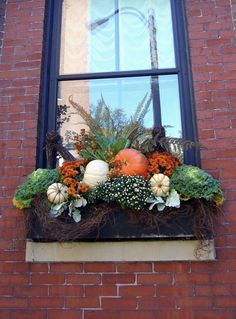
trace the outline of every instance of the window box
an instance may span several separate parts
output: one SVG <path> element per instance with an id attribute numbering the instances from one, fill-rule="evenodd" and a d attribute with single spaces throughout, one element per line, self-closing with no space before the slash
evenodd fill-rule
<path id="1" fill-rule="evenodd" d="M 26 211 L 25 215 L 27 228 L 27 238 L 36 241 L 89 241 L 120 240 L 143 240 L 154 239 L 158 240 L 169 239 L 209 239 L 213 238 L 213 231 L 212 218 L 217 217 L 217 208 L 203 201 L 195 200 L 191 200 L 181 205 L 181 208 L 169 209 L 163 213 L 151 212 L 147 210 L 141 212 L 126 210 L 116 207 L 111 206 L 107 210 L 107 204 L 103 205 L 105 213 L 101 216 L 97 213 L 93 211 L 93 207 L 82 209 L 82 221 L 78 224 L 71 218 L 65 215 L 55 219 L 51 218 L 45 204 L 42 205 L 43 200 L 40 196 L 35 203 L 36 206 Z M 203 205 L 205 210 L 209 207 L 208 213 L 202 211 Z M 96 219 L 96 223 L 91 224 L 91 221 Z M 39 209 L 44 209 L 39 212 Z"/>
<path id="2" fill-rule="evenodd" d="M 175 238 L 196 239 L 213 239 L 213 220 L 220 213 L 220 209 L 217 205 L 223 201 L 223 195 L 219 183 L 204 171 L 196 167 L 188 165 L 182 165 L 171 153 L 155 151 L 155 147 L 160 146 L 160 141 L 152 134 L 151 144 L 154 149 L 146 158 L 141 152 L 134 149 L 121 149 L 109 165 L 102 160 L 97 161 L 107 165 L 105 180 L 100 181 L 100 167 L 86 173 L 90 164 L 98 164 L 96 160 L 91 160 L 84 166 L 86 171 L 82 172 L 83 160 L 72 160 L 72 155 L 60 144 L 47 143 L 47 153 L 54 157 L 58 151 L 69 159 L 56 169 L 38 169 L 29 176 L 27 181 L 19 186 L 15 194 L 13 201 L 16 207 L 26 209 L 27 238 L 37 241 L 90 241 L 148 239 L 171 239 Z M 144 177 L 139 175 L 134 170 L 132 175 L 126 173 L 127 162 L 122 163 L 116 158 L 124 150 L 130 157 L 130 152 L 141 157 L 146 162 Z M 159 159 L 167 158 L 166 165 L 163 160 L 160 166 Z M 136 170 L 141 168 L 131 164 L 131 169 Z M 154 173 L 161 168 L 163 173 Z M 107 177 L 112 173 L 119 176 Z M 95 154 L 101 154 L 98 147 Z M 87 135 L 82 135 L 83 138 L 87 139 Z M 112 166 L 118 161 L 118 166 Z"/>

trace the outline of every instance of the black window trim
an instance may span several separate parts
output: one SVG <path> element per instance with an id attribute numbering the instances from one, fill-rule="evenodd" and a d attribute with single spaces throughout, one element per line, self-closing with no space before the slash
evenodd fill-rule
<path id="1" fill-rule="evenodd" d="M 107 78 L 129 77 L 140 76 L 150 76 L 169 75 L 174 74 L 178 75 L 183 138 L 193 140 L 197 140 L 197 131 L 192 84 L 191 68 L 188 45 L 187 22 L 185 11 L 185 0 L 171 0 L 174 41 L 176 61 L 176 68 L 127 71 L 78 74 L 73 74 L 59 75 L 59 59 L 60 37 L 60 29 L 62 9 L 62 0 L 55 1 L 53 0 L 46 0 L 44 31 L 44 45 L 41 82 L 41 91 L 38 128 L 37 161 L 36 167 L 45 167 L 46 161 L 44 147 L 45 139 L 47 131 L 52 131 L 56 129 L 56 105 L 59 81 L 80 80 Z M 196 148 L 186 152 L 186 158 L 185 162 L 196 165 L 200 165 L 199 152 Z"/>

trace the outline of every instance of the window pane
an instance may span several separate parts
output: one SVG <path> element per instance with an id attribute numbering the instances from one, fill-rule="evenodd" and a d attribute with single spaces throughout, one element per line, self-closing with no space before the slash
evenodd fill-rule
<path id="1" fill-rule="evenodd" d="M 157 68 L 170 68 L 175 67 L 175 61 L 171 13 L 170 0 L 64 0 L 63 5 L 61 37 L 60 62 L 60 74 L 67 74 L 115 71 L 135 70 Z"/>
<path id="2" fill-rule="evenodd" d="M 166 127 L 166 135 L 174 137 L 182 137 L 181 119 L 180 106 L 179 92 L 178 79 L 178 75 L 167 75 L 159 77 L 159 87 L 161 106 L 161 113 L 162 125 Z"/>
<path id="3" fill-rule="evenodd" d="M 77 111 L 73 108 L 69 102 L 70 95 L 73 101 L 81 105 L 89 113 L 93 114 L 99 103 L 105 103 L 113 112 L 117 112 L 121 117 L 115 117 L 118 126 L 120 120 L 127 120 L 134 115 L 138 105 L 143 101 L 143 108 L 145 111 L 145 115 L 143 119 L 143 123 L 146 128 L 153 128 L 154 124 L 154 114 L 158 113 L 159 103 L 162 117 L 162 124 L 173 126 L 167 129 L 168 136 L 173 136 L 177 137 L 181 136 L 181 125 L 178 88 L 177 76 L 173 75 L 172 76 L 148 77 L 123 78 L 113 79 L 92 80 L 80 81 L 72 81 L 60 82 L 59 86 L 58 109 L 58 128 L 59 132 L 64 139 L 64 144 L 68 146 L 68 137 L 72 135 L 72 131 L 79 132 L 81 128 L 86 128 L 85 121 L 78 115 Z M 153 96 L 159 96 L 159 101 L 155 100 Z M 145 106 L 149 106 L 146 111 Z"/>

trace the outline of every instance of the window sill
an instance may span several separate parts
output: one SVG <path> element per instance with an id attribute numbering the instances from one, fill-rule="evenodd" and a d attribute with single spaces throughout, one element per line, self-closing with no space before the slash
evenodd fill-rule
<path id="1" fill-rule="evenodd" d="M 113 262 L 138 261 L 180 261 L 189 260 L 210 261 L 216 258 L 215 253 L 214 240 L 208 240 L 201 242 L 198 240 L 154 240 L 146 241 L 142 240 L 134 241 L 120 241 L 98 242 L 67 242 L 63 243 L 53 242 L 49 243 L 35 242 L 27 239 L 26 248 L 26 261 L 29 262 L 105 262 L 109 261 Z M 202 242 L 204 245 L 204 249 L 199 248 Z"/>

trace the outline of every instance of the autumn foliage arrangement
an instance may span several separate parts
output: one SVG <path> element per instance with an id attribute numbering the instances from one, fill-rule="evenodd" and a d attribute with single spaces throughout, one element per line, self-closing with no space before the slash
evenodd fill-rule
<path id="1" fill-rule="evenodd" d="M 197 167 L 183 164 L 181 160 L 186 142 L 181 143 L 176 139 L 176 143 L 180 148 L 180 158 L 170 152 L 170 144 L 175 142 L 173 138 L 169 140 L 165 135 L 163 128 L 151 131 L 144 128 L 142 121 L 142 110 L 137 110 L 135 116 L 117 130 L 114 126 L 109 111 L 106 106 L 100 109 L 100 118 L 107 118 L 107 125 L 102 124 L 70 98 L 70 102 L 73 106 L 84 119 L 89 129 L 83 129 L 74 136 L 74 144 L 77 151 L 77 157 L 74 161 L 62 160 L 56 169 L 38 169 L 29 176 L 26 182 L 22 183 L 15 192 L 13 203 L 17 208 L 26 210 L 28 214 L 45 214 L 40 223 L 45 224 L 50 223 L 61 235 L 55 236 L 56 240 L 74 240 L 100 226 L 104 219 L 114 207 L 126 210 L 139 218 L 159 221 L 174 212 L 176 214 L 187 207 L 191 207 L 192 203 L 200 203 L 201 209 L 205 216 L 217 214 L 224 199 L 219 181 L 215 180 L 211 175 Z M 58 223 L 66 225 L 64 231 L 60 228 Z M 86 217 L 88 210 L 92 214 L 90 218 Z"/>

